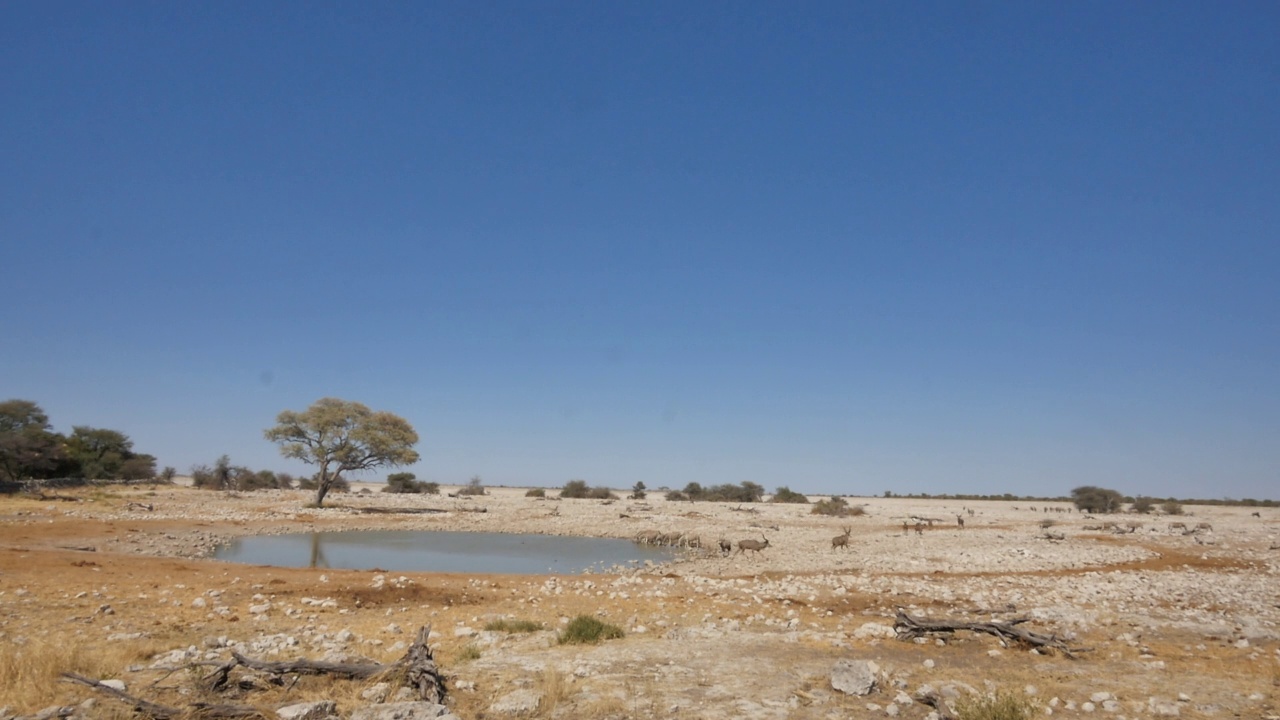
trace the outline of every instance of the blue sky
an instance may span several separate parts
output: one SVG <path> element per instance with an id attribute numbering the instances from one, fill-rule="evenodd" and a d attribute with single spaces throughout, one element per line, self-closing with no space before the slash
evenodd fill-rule
<path id="1" fill-rule="evenodd" d="M 420 479 L 556 486 L 575 478 L 618 487 L 752 482 L 816 493 L 944 492 L 1062 494 L 1083 483 L 1160 496 L 1280 498 L 1280 7 L 1273 3 L 325 3 L 27 3 L 0 5 L 0 327 L 0 397 L 36 400 L 62 432 L 81 424 L 117 429 L 179 471 L 228 453 L 236 464 L 303 472 L 261 437 L 278 412 L 334 395 L 405 416 L 421 434 Z"/>

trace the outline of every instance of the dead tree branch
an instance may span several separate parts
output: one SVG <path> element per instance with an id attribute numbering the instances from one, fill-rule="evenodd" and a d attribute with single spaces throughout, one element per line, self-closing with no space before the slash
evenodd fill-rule
<path id="1" fill-rule="evenodd" d="M 907 640 L 932 634 L 951 634 L 958 630 L 989 634 L 997 637 L 1006 647 L 1010 642 L 1037 648 L 1056 650 L 1075 660 L 1075 653 L 1088 651 L 1086 648 L 1072 648 L 1055 635 L 1046 635 L 1017 627 L 1031 618 L 1018 618 L 1005 622 L 980 622 L 974 623 L 947 621 L 938 621 L 912 618 L 899 608 L 896 616 L 894 628 L 900 639 Z"/>

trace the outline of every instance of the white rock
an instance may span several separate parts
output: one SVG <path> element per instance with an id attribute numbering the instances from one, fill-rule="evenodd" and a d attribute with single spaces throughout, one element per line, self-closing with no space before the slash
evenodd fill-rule
<path id="1" fill-rule="evenodd" d="M 276 710 L 277 717 L 281 720 L 325 720 L 335 712 L 337 704 L 333 701 L 318 701 L 314 702 L 300 703 L 283 707 Z"/>
<path id="2" fill-rule="evenodd" d="M 121 692 L 125 692 L 127 688 L 125 683 L 118 679 L 109 679 L 105 680 L 101 680 L 100 684 L 104 686 L 109 687 Z"/>
<path id="3" fill-rule="evenodd" d="M 837 661 L 831 672 L 831 684 L 834 689 L 851 695 L 866 695 L 871 692 L 875 684 L 875 672 L 871 662 L 844 659 Z"/>
<path id="4" fill-rule="evenodd" d="M 542 694 L 528 689 L 521 689 L 507 694 L 495 701 L 489 708 L 490 712 L 503 715 L 528 715 L 534 713 L 541 704 Z"/>
<path id="5" fill-rule="evenodd" d="M 357 709 L 351 713 L 350 720 L 425 720 L 449 717 L 448 707 L 428 702 L 418 701 L 416 702 L 404 702 L 375 705 Z"/>

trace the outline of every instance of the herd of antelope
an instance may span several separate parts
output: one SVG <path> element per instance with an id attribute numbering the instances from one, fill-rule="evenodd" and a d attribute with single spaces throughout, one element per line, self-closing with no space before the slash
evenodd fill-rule
<path id="1" fill-rule="evenodd" d="M 760 539 L 748 538 L 732 541 L 722 537 L 712 543 L 703 539 L 700 534 L 681 532 L 664 532 L 656 530 L 646 530 L 635 535 L 632 540 L 638 544 L 691 549 L 704 549 L 717 552 L 723 556 L 751 553 L 757 554 L 771 546 L 769 539 L 761 533 Z M 1190 526 L 1186 523 L 1176 521 L 1168 524 L 1168 532 L 1189 535 L 1214 531 L 1209 522 L 1200 522 Z M 1131 522 L 1122 524 L 1109 522 L 1099 526 L 1084 526 L 1088 530 L 1110 530 L 1121 533 L 1133 533 L 1143 527 L 1143 523 Z M 843 533 L 830 538 L 831 550 L 847 550 L 850 546 L 852 527 L 842 526 Z M 904 536 L 912 531 L 921 536 L 926 527 L 933 527 L 933 518 L 918 518 L 913 525 L 904 519 L 902 526 Z M 957 527 L 962 530 L 965 526 L 964 516 L 957 514 L 956 519 Z M 1042 529 L 1052 525 L 1054 521 L 1046 520 L 1041 522 Z M 973 517 L 973 511 L 966 508 L 967 515 Z M 1058 509 L 1044 508 L 1048 511 Z M 1255 512 L 1254 516 L 1261 516 Z"/>

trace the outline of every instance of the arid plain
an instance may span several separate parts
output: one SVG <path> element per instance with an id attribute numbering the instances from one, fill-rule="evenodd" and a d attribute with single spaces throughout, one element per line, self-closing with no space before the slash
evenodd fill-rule
<path id="1" fill-rule="evenodd" d="M 655 492 L 641 502 L 526 498 L 524 489 L 489 488 L 487 496 L 393 495 L 374 491 L 331 495 L 324 509 L 307 508 L 311 494 L 300 490 L 224 493 L 165 485 L 57 490 L 60 500 L 0 495 L 0 716 L 135 717 L 127 703 L 58 677 L 64 670 L 121 682 L 129 695 L 184 709 L 205 701 L 249 704 L 271 719 L 279 707 L 328 698 L 342 719 L 383 699 L 369 682 L 311 676 L 276 685 L 252 680 L 213 694 L 200 679 L 233 651 L 264 660 L 392 661 L 402 655 L 419 627 L 429 625 L 435 658 L 448 678 L 449 710 L 460 718 L 927 718 L 941 712 L 919 700 L 932 695 L 946 709 L 974 692 L 1012 692 L 1035 702 L 1038 714 L 1069 717 L 1273 718 L 1280 713 L 1280 510 L 1187 505 L 1185 517 L 1121 515 L 1085 517 L 1061 503 L 849 498 L 867 514 L 846 519 L 812 515 L 808 505 L 668 502 Z M 214 546 L 238 535 L 374 528 L 503 532 L 632 538 L 649 531 L 697 535 L 702 544 L 661 565 L 583 575 L 477 575 L 404 572 L 394 567 L 344 570 L 241 565 L 206 559 Z M 903 641 L 893 631 L 899 609 L 914 618 L 960 623 L 1013 622 L 1070 649 L 1033 648 L 965 630 Z M 558 645 L 556 632 L 581 613 L 621 627 L 626 636 L 594 645 Z M 833 688 L 833 671 L 853 664 L 870 671 L 875 685 L 864 696 Z M 760 552 L 721 554 L 716 543 L 764 537 L 770 545 Z M 485 630 L 498 620 L 529 621 L 545 628 L 532 632 Z M 844 527 L 851 528 L 846 547 L 832 547 Z"/>

